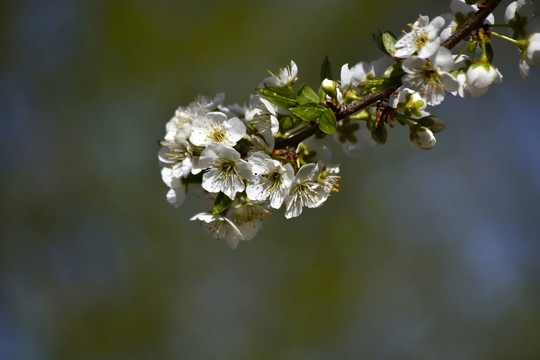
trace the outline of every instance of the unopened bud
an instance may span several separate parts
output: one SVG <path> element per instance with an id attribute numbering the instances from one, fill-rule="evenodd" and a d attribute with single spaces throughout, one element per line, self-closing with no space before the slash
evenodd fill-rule
<path id="1" fill-rule="evenodd" d="M 436 139 L 432 132 L 429 128 L 425 127 L 414 128 L 416 129 L 411 128 L 409 132 L 409 140 L 412 146 L 418 149 L 423 150 L 428 150 L 434 147 L 436 143 Z"/>
<path id="2" fill-rule="evenodd" d="M 322 87 L 325 93 L 334 99 L 337 98 L 337 85 L 335 81 L 327 79 L 324 79 L 322 82 Z"/>

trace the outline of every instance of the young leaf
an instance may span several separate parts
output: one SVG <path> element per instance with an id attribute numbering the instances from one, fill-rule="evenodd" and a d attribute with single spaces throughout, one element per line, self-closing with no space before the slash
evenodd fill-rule
<path id="1" fill-rule="evenodd" d="M 381 39 L 384 48 L 389 55 L 393 56 L 396 50 L 395 45 L 396 41 L 397 43 L 397 38 L 395 37 L 393 33 L 387 31 L 382 34 Z"/>
<path id="2" fill-rule="evenodd" d="M 296 95 L 290 88 L 286 87 L 282 87 L 268 86 L 266 84 L 264 89 L 255 89 L 260 93 L 271 103 L 280 107 L 287 108 L 296 106 L 298 103 Z"/>
<path id="3" fill-rule="evenodd" d="M 331 65 L 329 61 L 328 56 L 326 56 L 322 64 L 320 73 L 321 81 L 327 78 L 328 79 L 332 79 L 332 76 Z"/>
<path id="4" fill-rule="evenodd" d="M 315 91 L 307 85 L 303 84 L 297 92 L 297 99 L 299 103 L 300 104 L 304 104 L 312 102 L 317 102 L 319 101 L 319 97 Z"/>
<path id="5" fill-rule="evenodd" d="M 311 102 L 313 103 L 308 103 L 297 106 L 298 107 L 290 108 L 289 110 L 292 114 L 300 118 L 305 121 L 310 121 L 314 119 L 320 118 L 323 113 L 328 109 L 324 106 L 317 103 Z"/>
<path id="6" fill-rule="evenodd" d="M 327 134 L 331 134 L 335 132 L 337 128 L 337 121 L 334 113 L 331 109 L 327 108 L 326 109 L 322 114 L 319 121 L 319 127 L 323 132 Z"/>

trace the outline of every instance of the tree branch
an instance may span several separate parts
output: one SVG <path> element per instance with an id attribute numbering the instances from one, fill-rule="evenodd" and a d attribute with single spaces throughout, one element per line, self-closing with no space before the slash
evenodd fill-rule
<path id="1" fill-rule="evenodd" d="M 482 26 L 485 20 L 503 0 L 488 0 L 483 5 L 479 4 L 480 10 L 449 37 L 441 46 L 451 49 L 457 45 L 462 40 L 478 28 Z M 387 99 L 399 86 L 378 92 L 372 93 L 359 100 L 357 100 L 350 104 L 342 106 L 336 113 L 337 120 L 340 120 L 359 111 L 364 108 L 374 103 L 383 99 Z M 280 141 L 275 144 L 275 149 L 285 148 L 298 145 L 302 141 L 315 134 L 319 131 L 318 123 L 300 133 L 287 139 Z"/>

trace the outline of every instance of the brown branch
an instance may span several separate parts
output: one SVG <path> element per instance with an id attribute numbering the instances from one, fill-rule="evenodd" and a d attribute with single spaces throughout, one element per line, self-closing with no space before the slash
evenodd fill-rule
<path id="1" fill-rule="evenodd" d="M 485 20 L 503 0 L 488 0 L 483 5 L 481 4 L 479 11 L 449 37 L 441 46 L 451 49 L 476 29 L 482 26 Z M 340 120 L 359 111 L 364 108 L 374 103 L 383 99 L 387 99 L 399 86 L 372 93 L 361 99 L 357 100 L 350 104 L 342 106 L 336 113 L 337 120 Z M 302 141 L 315 134 L 319 131 L 319 125 L 315 124 L 302 132 L 290 138 L 277 142 L 274 149 L 279 149 L 297 145 Z"/>

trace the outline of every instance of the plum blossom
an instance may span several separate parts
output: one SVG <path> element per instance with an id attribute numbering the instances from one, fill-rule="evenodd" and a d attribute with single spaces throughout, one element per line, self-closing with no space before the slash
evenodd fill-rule
<path id="1" fill-rule="evenodd" d="M 455 64 L 450 50 L 441 47 L 434 55 L 427 59 L 422 59 L 418 57 L 412 57 L 404 60 L 402 67 L 406 74 L 402 77 L 402 82 L 405 87 L 418 92 L 428 105 L 434 106 L 440 104 L 444 100 L 445 94 L 445 90 L 451 92 L 457 91 L 459 84 L 455 77 L 448 72 L 455 70 Z"/>
<path id="2" fill-rule="evenodd" d="M 248 241 L 254 238 L 257 233 L 262 226 L 262 223 L 270 213 L 266 202 L 261 202 L 251 201 L 243 204 L 238 204 L 229 211 L 228 216 L 242 233 L 243 237 L 241 240 Z"/>
<path id="3" fill-rule="evenodd" d="M 320 162 L 318 165 L 320 169 L 322 169 L 317 179 L 329 196 L 333 192 L 338 192 L 339 185 L 339 181 L 342 176 L 338 175 L 340 170 L 339 165 L 328 164 Z"/>
<path id="4" fill-rule="evenodd" d="M 198 220 L 203 222 L 207 232 L 209 232 L 214 238 L 221 239 L 225 239 L 227 243 L 231 248 L 236 249 L 240 240 L 245 240 L 244 236 L 236 225 L 231 220 L 224 216 L 205 212 L 194 215 L 190 220 L 193 221 Z"/>
<path id="5" fill-rule="evenodd" d="M 361 61 L 350 68 L 348 64 L 344 64 L 341 68 L 340 79 L 340 89 L 343 91 L 352 86 L 357 87 L 369 77 L 373 77 L 374 78 L 383 74 L 386 69 L 393 64 L 393 60 L 389 56 L 384 56 L 369 63 Z"/>
<path id="6" fill-rule="evenodd" d="M 429 16 L 420 16 L 411 26 L 411 31 L 405 34 L 395 43 L 396 50 L 394 56 L 398 58 L 407 58 L 416 53 L 419 58 L 424 59 L 433 55 L 438 49 L 440 45 L 440 39 L 439 34 L 442 28 L 445 24 L 445 20 L 439 16 L 435 18 L 429 23 Z"/>
<path id="7" fill-rule="evenodd" d="M 170 188 L 166 196 L 168 202 L 172 205 L 176 207 L 181 206 L 185 199 L 186 195 L 186 188 L 178 177 L 175 177 L 172 169 L 167 167 L 163 167 L 161 173 L 163 182 Z"/>
<path id="8" fill-rule="evenodd" d="M 414 119 L 418 119 L 424 117 L 429 116 L 428 112 L 424 111 L 427 106 L 421 95 L 417 92 L 407 88 L 403 88 L 405 89 L 400 89 L 390 97 L 389 103 L 392 107 L 396 109 L 396 112 L 410 118 Z"/>
<path id="9" fill-rule="evenodd" d="M 195 146 L 206 146 L 213 143 L 220 143 L 224 145 L 233 146 L 246 134 L 246 128 L 243 122 L 235 117 L 228 120 L 226 115 L 221 112 L 210 112 L 195 118 L 192 124 L 192 132 L 189 139 Z"/>
<path id="10" fill-rule="evenodd" d="M 230 198 L 234 199 L 237 193 L 245 190 L 244 179 L 251 180 L 252 176 L 250 164 L 240 158 L 240 154 L 233 148 L 217 143 L 209 144 L 202 153 L 197 163 L 193 165 L 192 173 L 196 174 L 203 170 L 207 170 L 203 173 L 202 186 L 207 192 L 214 193 L 222 192 Z"/>
<path id="11" fill-rule="evenodd" d="M 477 97 L 481 96 L 487 92 L 490 87 L 494 84 L 498 84 L 502 83 L 502 76 L 498 69 L 492 65 L 487 63 L 477 63 L 470 66 L 466 74 L 467 82 L 465 90 L 470 93 L 473 97 Z"/>
<path id="12" fill-rule="evenodd" d="M 412 146 L 420 150 L 428 150 L 434 147 L 436 143 L 436 139 L 433 133 L 429 128 L 425 127 L 419 127 L 417 128 L 411 128 L 409 132 L 409 141 Z"/>
<path id="13" fill-rule="evenodd" d="M 286 195 L 294 177 L 294 171 L 291 164 L 287 163 L 283 166 L 280 162 L 261 152 L 256 152 L 249 157 L 248 161 L 252 166 L 253 180 L 248 183 L 246 190 L 246 194 L 250 199 L 260 201 L 269 200 L 271 207 L 277 209 L 281 207 L 285 199 Z"/>
<path id="14" fill-rule="evenodd" d="M 245 118 L 257 131 L 263 138 L 266 143 L 269 150 L 273 149 L 275 142 L 275 136 L 279 130 L 279 122 L 277 118 L 277 107 L 259 95 L 251 96 L 250 105 L 245 112 Z"/>
<path id="15" fill-rule="evenodd" d="M 291 60 L 290 64 L 291 65 L 280 69 L 276 75 L 272 74 L 272 76 L 264 79 L 263 84 L 274 86 L 282 87 L 290 85 L 295 83 L 297 79 L 298 73 L 298 68 L 295 62 Z"/>
<path id="16" fill-rule="evenodd" d="M 303 207 L 316 208 L 322 205 L 328 197 L 328 193 L 323 185 L 316 182 L 320 172 L 318 164 L 313 163 L 309 163 L 300 168 L 293 181 L 286 199 L 286 209 L 285 216 L 287 219 L 301 215 Z"/>

